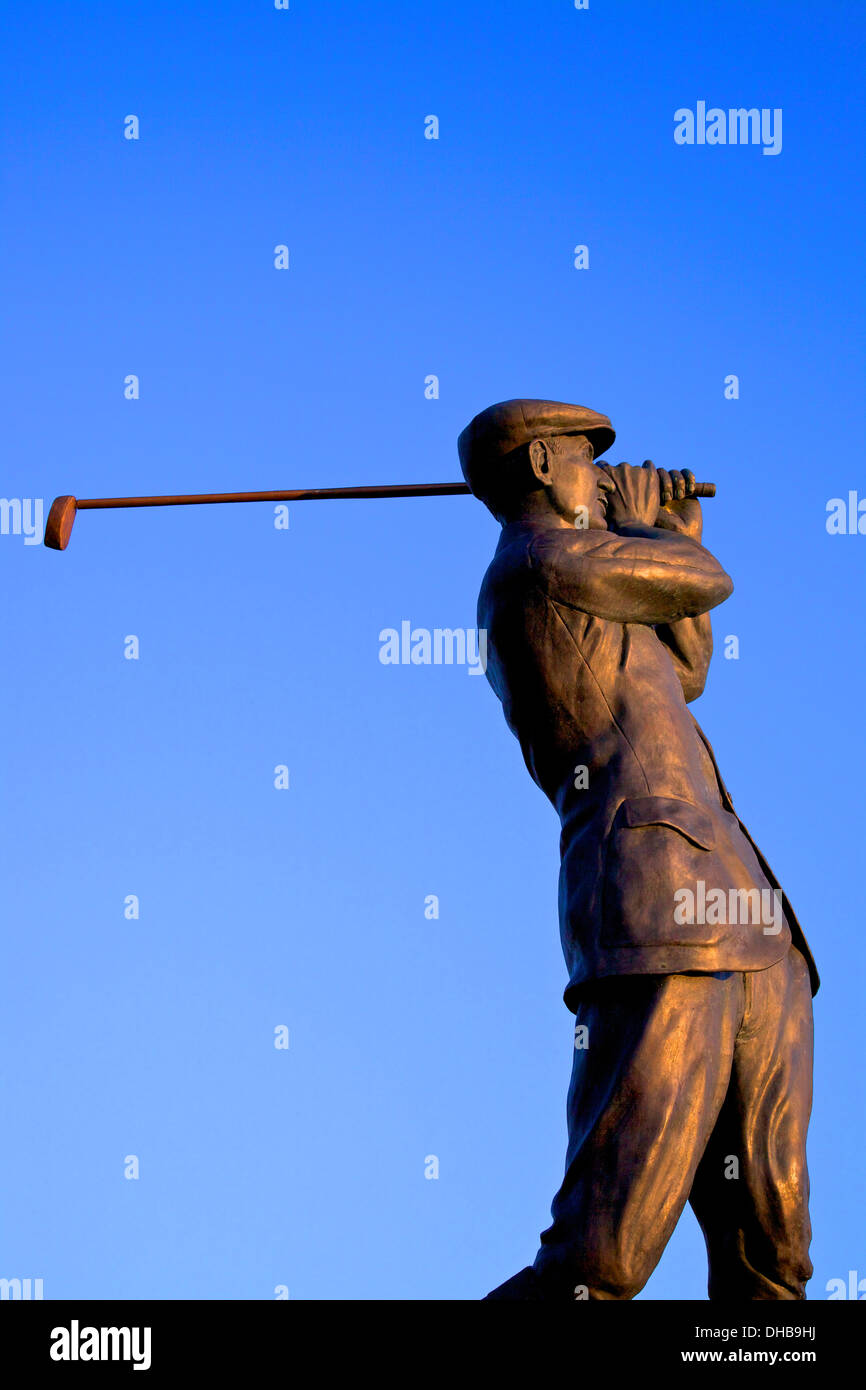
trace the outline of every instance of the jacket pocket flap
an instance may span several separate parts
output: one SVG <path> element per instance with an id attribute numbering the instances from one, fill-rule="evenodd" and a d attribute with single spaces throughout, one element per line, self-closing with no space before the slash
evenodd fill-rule
<path id="1" fill-rule="evenodd" d="M 617 819 L 623 824 L 632 828 L 653 825 L 667 825 L 677 830 L 698 846 L 711 851 L 715 846 L 715 835 L 711 817 L 708 811 L 696 804 L 676 798 L 659 796 L 632 797 L 622 803 Z"/>

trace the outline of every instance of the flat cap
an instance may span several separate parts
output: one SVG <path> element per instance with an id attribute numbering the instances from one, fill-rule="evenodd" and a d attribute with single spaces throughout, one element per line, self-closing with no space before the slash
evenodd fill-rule
<path id="1" fill-rule="evenodd" d="M 514 450 L 536 438 L 548 438 L 565 434 L 585 434 L 590 440 L 597 458 L 614 443 L 615 432 L 607 416 L 578 405 L 537 399 L 513 399 L 492 405 L 477 415 L 461 433 L 458 440 L 458 451 L 463 474 L 472 491 L 485 496 L 488 482 L 495 486 L 496 464 Z"/>

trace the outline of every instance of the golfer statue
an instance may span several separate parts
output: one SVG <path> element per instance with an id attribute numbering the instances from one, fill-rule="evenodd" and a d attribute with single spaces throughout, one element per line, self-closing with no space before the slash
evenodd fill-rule
<path id="1" fill-rule="evenodd" d="M 712 648 L 710 611 L 730 595 L 733 582 L 701 542 L 702 512 L 692 473 L 596 462 L 616 438 L 608 417 L 575 405 L 525 398 L 494 405 L 474 418 L 457 445 L 466 483 L 503 526 L 478 598 L 478 626 L 488 633 L 487 674 L 533 778 L 561 818 L 560 931 L 569 977 L 564 1000 L 575 1016 L 573 1071 L 567 1101 L 568 1145 L 563 1181 L 534 1261 L 487 1296 L 515 1300 L 632 1300 L 654 1270 L 688 1200 L 705 1234 L 711 1300 L 799 1300 L 812 1271 L 805 1143 L 811 1104 L 812 1003 L 819 976 L 788 899 L 733 807 L 707 740 L 687 707 L 704 689 Z"/>

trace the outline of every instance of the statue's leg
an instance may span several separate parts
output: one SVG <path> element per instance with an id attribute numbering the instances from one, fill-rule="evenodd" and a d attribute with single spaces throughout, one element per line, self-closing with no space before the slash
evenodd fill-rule
<path id="1" fill-rule="evenodd" d="M 747 975 L 747 1009 L 735 1048 L 729 1092 L 699 1168 L 690 1201 L 705 1234 L 710 1268 L 709 1289 L 710 1299 L 747 1300 L 793 1300 L 805 1298 L 805 1286 L 813 1270 L 808 1251 L 811 1233 L 808 1205 L 809 1183 L 806 1162 L 806 1138 L 812 1099 L 812 1004 L 808 969 L 802 955 L 793 945 L 785 958 L 768 969 Z"/>
<path id="2" fill-rule="evenodd" d="M 586 1026 L 586 1048 L 576 1048 L 568 1104 L 569 1141 L 565 1179 L 552 1205 L 553 1225 L 543 1233 L 534 1268 L 535 1293 L 550 1298 L 631 1299 L 639 1292 L 657 1264 L 689 1196 L 694 1175 L 725 1098 L 737 1034 L 745 1003 L 745 985 L 742 973 L 617 976 L 587 985 L 575 1022 Z"/>

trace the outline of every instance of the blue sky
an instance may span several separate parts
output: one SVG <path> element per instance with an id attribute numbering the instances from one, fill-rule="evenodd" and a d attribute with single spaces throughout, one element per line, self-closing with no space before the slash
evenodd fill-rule
<path id="1" fill-rule="evenodd" d="M 310 3 L 140 3 L 9 7 L 3 128 L 4 498 L 89 496 L 457 479 L 456 435 L 480 408 L 518 394 L 576 401 L 611 415 L 619 436 L 609 458 L 690 468 L 719 488 L 705 508 L 705 541 L 735 580 L 734 595 L 715 615 L 716 657 L 697 713 L 740 811 L 791 896 L 818 962 L 816 1097 L 810 1140 L 815 1298 L 852 1267 L 865 1277 L 862 1043 L 863 536 L 827 534 L 826 502 L 866 488 L 863 466 L 862 9 L 852 3 L 567 3 Z M 497 538 L 495 522 L 473 498 L 295 504 L 282 532 L 267 506 L 80 514 L 66 554 L 0 535 L 3 576 L 2 1045 L 7 1140 L 2 1147 L 4 1277 L 43 1277 L 46 1297 L 272 1298 L 279 1284 L 295 1298 L 475 1298 L 531 1260 L 562 1173 L 571 1034 L 556 916 L 558 821 L 529 778 L 488 683 L 455 666 L 383 666 L 378 635 L 384 627 L 473 627 L 477 591 Z M 783 109 L 783 150 L 675 145 L 674 111 L 697 104 Z M 702 1237 L 688 1211 L 642 1297 L 704 1297 Z M 726 635 L 739 636 L 739 659 L 723 659 Z M 572 266 L 577 244 L 589 246 L 589 270 Z M 127 115 L 139 116 L 140 139 L 123 138 Z M 123 398 L 127 375 L 139 376 L 140 399 Z M 439 116 L 439 140 L 423 138 L 427 115 Z M 139 1180 L 124 1178 L 126 1155 L 139 1156 Z M 140 659 L 124 659 L 126 636 L 139 637 Z M 274 767 L 286 764 L 290 788 L 274 789 Z"/>

